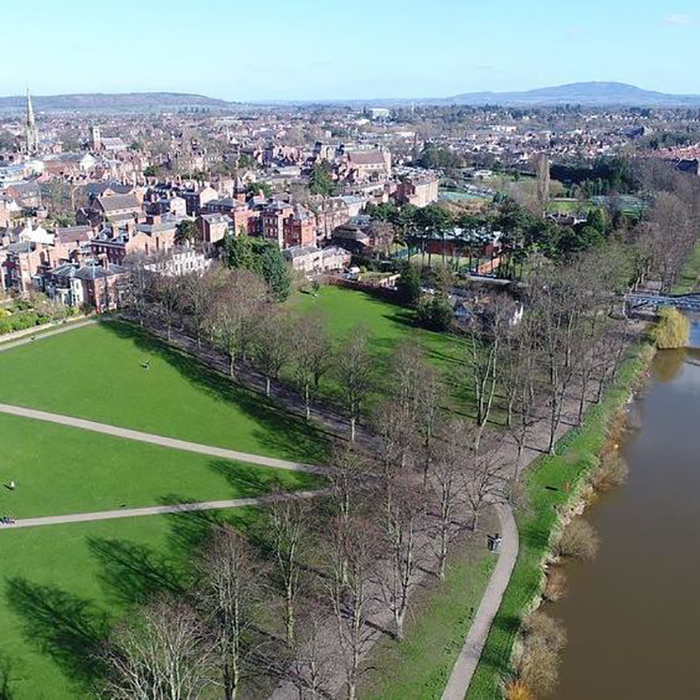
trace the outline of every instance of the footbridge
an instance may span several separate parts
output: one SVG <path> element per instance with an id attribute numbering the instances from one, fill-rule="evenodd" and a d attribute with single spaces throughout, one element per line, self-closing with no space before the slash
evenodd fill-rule
<path id="1" fill-rule="evenodd" d="M 629 293 L 624 296 L 625 308 L 627 312 L 643 311 L 655 311 L 661 308 L 668 307 L 674 307 L 679 310 L 693 312 L 700 312 L 700 293 L 694 293 L 679 295 L 671 295 L 640 293 Z"/>

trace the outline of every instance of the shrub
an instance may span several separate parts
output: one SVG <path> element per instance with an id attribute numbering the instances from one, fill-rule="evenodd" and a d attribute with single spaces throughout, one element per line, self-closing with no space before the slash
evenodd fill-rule
<path id="1" fill-rule="evenodd" d="M 558 677 L 559 658 L 556 651 L 542 644 L 534 643 L 526 646 L 520 662 L 519 675 L 521 681 L 536 697 L 545 696 L 551 693 L 557 685 Z"/>
<path id="2" fill-rule="evenodd" d="M 652 332 L 657 348 L 662 349 L 673 349 L 682 348 L 687 345 L 690 334 L 690 321 L 684 314 L 673 308 L 664 308 L 659 313 L 659 320 Z"/>
<path id="3" fill-rule="evenodd" d="M 587 522 L 580 518 L 575 518 L 566 526 L 558 544 L 559 555 L 586 560 L 593 559 L 597 553 L 599 542 L 597 535 L 593 527 Z"/>
<path id="4" fill-rule="evenodd" d="M 557 652 L 564 648 L 567 640 L 566 632 L 561 621 L 548 615 L 540 610 L 536 610 L 526 617 L 523 623 L 523 632 L 525 636 L 525 643 L 526 647 L 534 645 L 542 645 L 551 650 Z"/>
<path id="5" fill-rule="evenodd" d="M 446 297 L 440 294 L 435 294 L 433 297 L 422 300 L 418 305 L 417 314 L 418 323 L 423 327 L 435 331 L 440 332 L 449 330 L 452 324 L 453 318 L 452 310 Z"/>
<path id="6" fill-rule="evenodd" d="M 505 700 L 535 700 L 534 696 L 530 690 L 525 685 L 522 680 L 517 679 L 511 682 L 506 686 L 505 693 Z"/>
<path id="7" fill-rule="evenodd" d="M 546 582 L 543 596 L 550 601 L 555 601 L 559 600 L 565 596 L 567 591 L 567 578 L 564 568 L 560 566 L 551 566 L 547 572 Z"/>
<path id="8" fill-rule="evenodd" d="M 606 456 L 601 465 L 592 475 L 591 479 L 591 483 L 594 489 L 599 492 L 604 492 L 620 485 L 625 482 L 629 473 L 628 466 L 620 454 L 616 453 L 611 453 Z"/>

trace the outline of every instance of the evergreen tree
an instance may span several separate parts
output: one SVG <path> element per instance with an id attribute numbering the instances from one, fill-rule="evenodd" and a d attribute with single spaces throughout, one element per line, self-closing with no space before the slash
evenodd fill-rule
<path id="1" fill-rule="evenodd" d="M 400 270 L 401 277 L 398 282 L 397 287 L 398 296 L 400 303 L 407 305 L 414 305 L 419 302 L 421 291 L 421 278 L 415 266 L 408 263 L 403 263 Z"/>
<path id="2" fill-rule="evenodd" d="M 291 278 L 288 266 L 281 252 L 277 246 L 266 242 L 261 248 L 258 261 L 260 266 L 260 272 L 269 286 L 275 301 L 281 302 L 287 299 L 291 290 Z"/>

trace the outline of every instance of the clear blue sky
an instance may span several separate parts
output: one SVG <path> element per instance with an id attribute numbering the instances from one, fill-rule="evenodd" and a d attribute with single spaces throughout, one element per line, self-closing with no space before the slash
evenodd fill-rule
<path id="1" fill-rule="evenodd" d="M 259 2 L 251 0 L 120 0 L 111 3 L 94 0 L 27 0 L 1 3 L 3 69 L 0 73 L 0 95 L 19 94 L 28 84 L 35 94 L 163 90 L 194 92 L 235 100 L 448 96 L 465 91 L 525 89 L 585 80 L 614 80 L 669 92 L 700 93 L 700 75 L 697 68 L 700 39 L 700 0 L 270 0 Z"/>

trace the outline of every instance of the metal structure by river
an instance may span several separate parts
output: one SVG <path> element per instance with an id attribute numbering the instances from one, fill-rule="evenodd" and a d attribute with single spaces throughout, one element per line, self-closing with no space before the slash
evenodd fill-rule
<path id="1" fill-rule="evenodd" d="M 698 637 L 700 633 L 700 318 L 693 322 L 693 349 L 660 352 L 654 361 L 651 382 L 645 397 L 634 404 L 639 426 L 622 447 L 630 468 L 628 483 L 601 498 L 585 515 L 600 534 L 601 544 L 597 560 L 569 566 L 569 595 L 558 603 L 547 606 L 549 613 L 563 620 L 570 640 L 563 656 L 558 690 L 551 696 L 557 700 L 647 700 L 700 698 L 700 675 L 698 663 Z"/>

